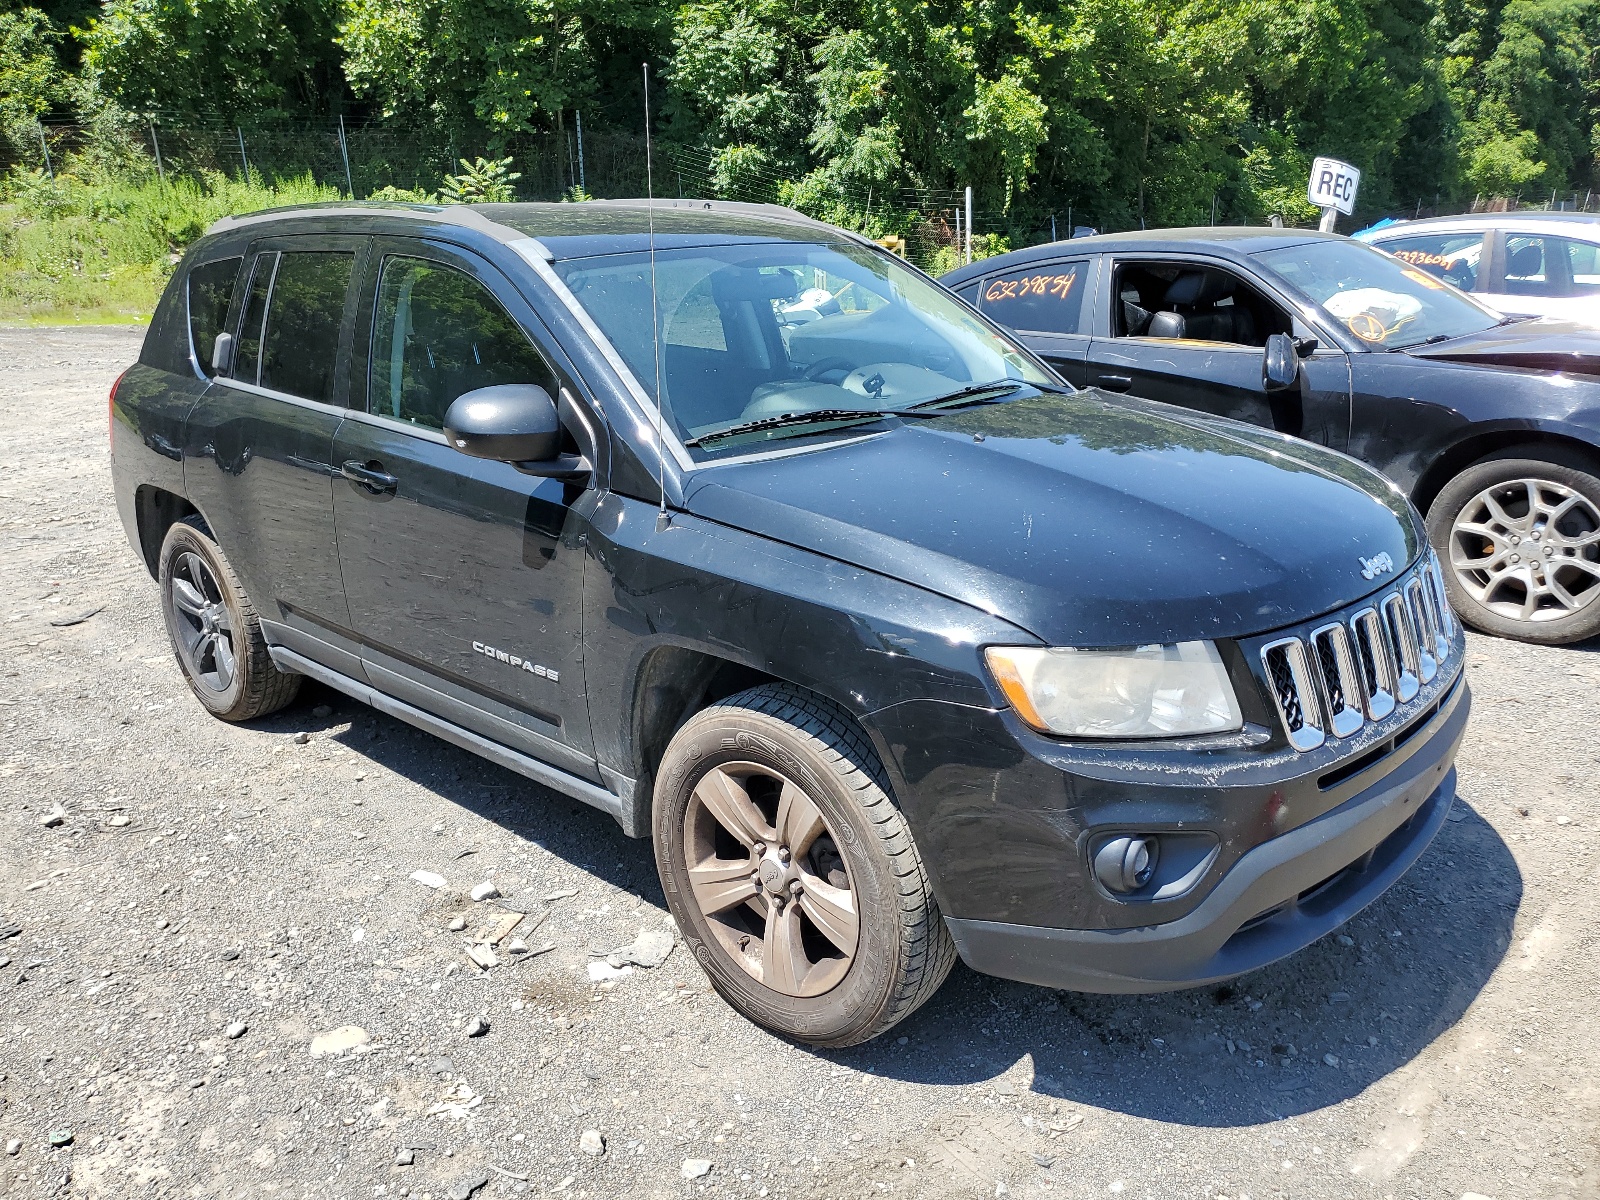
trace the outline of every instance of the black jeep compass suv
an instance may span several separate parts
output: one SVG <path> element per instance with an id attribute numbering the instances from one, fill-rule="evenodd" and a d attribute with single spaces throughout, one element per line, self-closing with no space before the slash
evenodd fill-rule
<path id="1" fill-rule="evenodd" d="M 629 834 L 652 838 L 665 892 L 684 937 L 722 995 L 752 1020 L 817 1045 L 848 1045 L 885 1031 L 933 994 L 958 954 L 976 970 L 1056 987 L 1127 993 L 1193 986 L 1262 966 L 1327 933 L 1383 893 L 1427 847 L 1453 801 L 1453 757 L 1469 712 L 1461 640 L 1415 512 L 1396 489 L 1356 461 L 1270 432 L 1145 401 L 1072 390 L 988 320 L 869 242 L 779 208 L 679 201 L 423 208 L 337 205 L 226 219 L 176 269 L 140 355 L 110 398 L 116 497 L 132 543 L 156 577 L 176 657 L 200 703 L 222 719 L 247 720 L 288 704 L 306 675 L 613 815 Z"/>

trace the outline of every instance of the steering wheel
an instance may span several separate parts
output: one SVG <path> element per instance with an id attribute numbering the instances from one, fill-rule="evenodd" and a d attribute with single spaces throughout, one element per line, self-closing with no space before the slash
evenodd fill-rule
<path id="1" fill-rule="evenodd" d="M 854 369 L 855 364 L 850 360 L 840 356 L 824 357 L 807 367 L 802 374 L 802 378 L 811 382 L 819 382 L 819 376 L 831 371 L 843 370 L 847 374 Z"/>

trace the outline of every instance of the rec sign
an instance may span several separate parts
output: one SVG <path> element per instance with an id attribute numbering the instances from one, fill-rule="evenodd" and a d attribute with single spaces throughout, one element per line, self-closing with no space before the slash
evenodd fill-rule
<path id="1" fill-rule="evenodd" d="M 1345 215 L 1352 214 L 1360 178 L 1360 171 L 1351 165 L 1332 158 L 1320 157 L 1313 160 L 1307 195 L 1309 202 L 1316 207 L 1324 209 L 1332 208 Z"/>

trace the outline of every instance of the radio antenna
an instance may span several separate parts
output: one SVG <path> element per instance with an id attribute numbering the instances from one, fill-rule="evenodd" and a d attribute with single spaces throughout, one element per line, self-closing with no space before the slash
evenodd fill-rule
<path id="1" fill-rule="evenodd" d="M 658 463 L 658 483 L 659 505 L 656 523 L 657 533 L 669 528 L 671 518 L 667 507 L 664 482 L 664 417 L 665 395 L 663 390 L 660 315 L 656 268 L 656 246 L 654 232 L 654 219 L 652 144 L 649 97 L 649 65 L 643 63 L 644 91 L 644 116 L 647 176 L 647 211 L 648 217 L 654 356 L 656 383 L 656 440 Z"/>

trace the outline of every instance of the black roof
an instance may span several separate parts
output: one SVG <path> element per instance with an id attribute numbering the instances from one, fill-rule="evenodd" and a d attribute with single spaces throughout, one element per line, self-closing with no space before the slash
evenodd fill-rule
<path id="1" fill-rule="evenodd" d="M 1033 246 L 961 266 L 941 277 L 941 282 L 949 286 L 956 286 L 974 277 L 1048 258 L 1058 258 L 1070 254 L 1121 251 L 1179 252 L 1205 249 L 1217 252 L 1224 257 L 1235 257 L 1302 244 L 1319 239 L 1345 240 L 1340 236 L 1311 230 L 1264 227 L 1235 227 L 1219 226 L 1159 229 L 1097 235 Z"/>
<path id="2" fill-rule="evenodd" d="M 660 249 L 730 243 L 862 240 L 857 236 L 782 206 L 695 199 L 623 199 L 564 203 L 494 203 L 470 205 L 432 205 L 380 202 L 337 202 L 272 209 L 222 219 L 208 232 L 221 232 L 250 225 L 315 219 L 323 223 L 343 217 L 360 218 L 386 217 L 469 227 L 503 241 L 534 237 L 557 259 L 649 249 L 652 219 L 655 245 Z"/>

